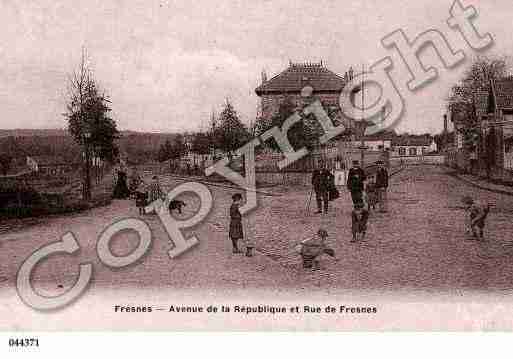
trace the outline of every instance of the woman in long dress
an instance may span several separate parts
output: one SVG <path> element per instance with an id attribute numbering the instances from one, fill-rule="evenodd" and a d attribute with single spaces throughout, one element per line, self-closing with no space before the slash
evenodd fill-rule
<path id="1" fill-rule="evenodd" d="M 120 168 L 117 173 L 117 181 L 116 185 L 114 189 L 113 197 L 117 199 L 125 199 L 129 197 L 130 193 L 127 183 L 127 173 L 121 168 Z"/>

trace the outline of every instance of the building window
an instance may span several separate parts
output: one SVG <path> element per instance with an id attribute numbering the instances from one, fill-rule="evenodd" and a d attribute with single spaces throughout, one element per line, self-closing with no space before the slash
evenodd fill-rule
<path id="1" fill-rule="evenodd" d="M 406 148 L 400 147 L 399 150 L 399 155 L 401 156 L 405 156 L 406 154 Z"/>
<path id="2" fill-rule="evenodd" d="M 509 138 L 510 139 L 506 139 L 504 142 L 505 153 L 509 153 L 513 152 L 513 138 Z"/>
<path id="3" fill-rule="evenodd" d="M 412 156 L 416 156 L 417 154 L 417 148 L 413 147 L 409 149 L 409 155 Z"/>

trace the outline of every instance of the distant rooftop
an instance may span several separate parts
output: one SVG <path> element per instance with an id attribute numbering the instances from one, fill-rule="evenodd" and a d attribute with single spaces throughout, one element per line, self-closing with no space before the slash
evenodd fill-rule
<path id="1" fill-rule="evenodd" d="M 258 96 L 271 93 L 298 93 L 306 86 L 311 86 L 316 92 L 320 91 L 325 92 L 341 92 L 347 81 L 344 77 L 340 76 L 326 68 L 321 61 L 320 63 L 313 63 L 309 62 L 301 63 L 289 63 L 289 67 L 281 73 L 266 81 L 265 81 L 254 90 Z"/>
<path id="2" fill-rule="evenodd" d="M 398 136 L 393 139 L 392 140 L 392 145 L 395 146 L 430 146 L 433 141 L 433 138 L 426 136 L 412 136 L 404 135 L 402 136 Z"/>

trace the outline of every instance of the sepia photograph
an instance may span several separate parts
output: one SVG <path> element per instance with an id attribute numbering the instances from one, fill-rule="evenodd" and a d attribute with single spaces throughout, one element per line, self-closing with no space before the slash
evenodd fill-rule
<path id="1" fill-rule="evenodd" d="M 513 331 L 513 30 L 511 1 L 501 0 L 366 0 L 184 1 L 180 0 L 138 1 L 25 1 L 1 0 L 0 68 L 0 331 L 12 333 L 3 344 L 17 350 L 40 346 L 41 339 L 29 332 L 124 331 L 389 332 L 393 331 L 488 332 Z"/>

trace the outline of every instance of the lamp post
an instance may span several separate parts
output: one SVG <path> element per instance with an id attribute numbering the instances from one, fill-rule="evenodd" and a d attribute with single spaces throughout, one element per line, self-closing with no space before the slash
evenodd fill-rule
<path id="1" fill-rule="evenodd" d="M 89 149 L 91 134 L 89 131 L 85 131 L 83 136 L 84 138 L 85 163 L 85 172 L 84 195 L 84 200 L 89 201 L 91 200 L 91 185 L 90 162 L 90 149 Z"/>

